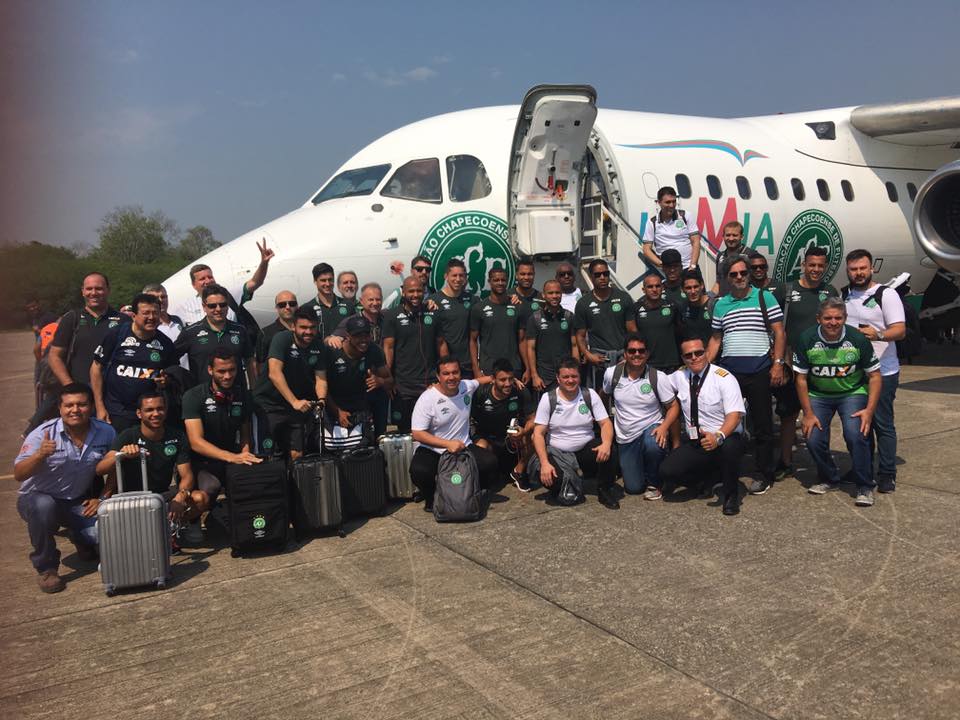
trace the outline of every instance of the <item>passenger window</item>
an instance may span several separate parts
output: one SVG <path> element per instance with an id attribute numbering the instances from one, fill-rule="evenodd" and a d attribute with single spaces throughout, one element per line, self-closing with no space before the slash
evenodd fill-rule
<path id="1" fill-rule="evenodd" d="M 745 200 L 750 199 L 752 193 L 749 180 L 743 176 L 737 176 L 736 181 L 739 197 Z"/>
<path id="2" fill-rule="evenodd" d="M 329 181 L 312 200 L 312 204 L 316 205 L 324 201 L 347 197 L 370 195 L 389 170 L 389 164 L 368 167 L 348 170 L 341 173 Z"/>
<path id="3" fill-rule="evenodd" d="M 708 175 L 706 179 L 707 183 L 708 191 L 712 199 L 718 199 L 722 197 L 722 190 L 720 181 L 715 175 Z"/>
<path id="4" fill-rule="evenodd" d="M 887 181 L 885 185 L 888 197 L 890 201 L 895 203 L 898 202 L 898 192 L 894 183 Z"/>
<path id="5" fill-rule="evenodd" d="M 448 182 L 448 194 L 451 201 L 456 202 L 464 202 L 485 197 L 491 193 L 491 184 L 482 162 L 477 158 L 471 155 L 455 155 L 446 158 L 446 166 Z"/>
<path id="6" fill-rule="evenodd" d="M 687 199 L 691 197 L 692 195 L 691 185 L 688 177 L 684 174 L 677 174 L 675 177 L 677 191 L 680 198 Z"/>
<path id="7" fill-rule="evenodd" d="M 437 158 L 413 160 L 403 165 L 394 173 L 381 192 L 383 196 L 417 201 L 438 203 L 442 202 L 439 163 Z"/>
<path id="8" fill-rule="evenodd" d="M 848 201 L 854 201 L 854 192 L 851 183 L 847 180 L 841 180 L 841 187 L 844 198 Z"/>
<path id="9" fill-rule="evenodd" d="M 778 185 L 775 179 L 771 177 L 765 177 L 764 183 L 768 199 L 773 200 L 777 200 L 779 197 L 779 192 Z"/>
<path id="10" fill-rule="evenodd" d="M 911 182 L 907 182 L 906 186 L 909 198 L 911 202 L 915 201 L 917 193 L 917 188 L 915 184 Z"/>
<path id="11" fill-rule="evenodd" d="M 794 198 L 799 201 L 803 201 L 805 198 L 805 191 L 804 186 L 802 180 L 796 178 L 792 178 L 791 182 Z"/>
<path id="12" fill-rule="evenodd" d="M 830 198 L 830 194 L 829 187 L 826 181 L 822 179 L 818 179 L 816 182 L 817 187 L 820 198 L 824 201 L 828 201 Z"/>

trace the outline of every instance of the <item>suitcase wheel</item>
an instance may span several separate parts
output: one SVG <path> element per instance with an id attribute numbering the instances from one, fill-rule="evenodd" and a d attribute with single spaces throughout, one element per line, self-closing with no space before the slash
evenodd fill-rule
<path id="1" fill-rule="evenodd" d="M 158 580 L 156 583 L 156 589 L 159 590 L 165 590 L 166 588 L 166 581 L 164 580 Z"/>
<path id="2" fill-rule="evenodd" d="M 108 597 L 112 597 L 116 595 L 116 591 L 114 587 L 112 586 L 108 586 L 104 588 L 106 596 Z"/>
<path id="3" fill-rule="evenodd" d="M 240 553 L 236 550 L 231 550 L 231 558 L 238 558 L 240 557 Z"/>
<path id="4" fill-rule="evenodd" d="M 337 536 L 340 538 L 344 538 L 346 537 L 346 533 L 342 528 L 338 528 L 337 532 Z"/>

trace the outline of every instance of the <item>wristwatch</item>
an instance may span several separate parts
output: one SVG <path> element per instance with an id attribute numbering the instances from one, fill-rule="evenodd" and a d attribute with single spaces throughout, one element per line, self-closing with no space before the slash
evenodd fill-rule
<path id="1" fill-rule="evenodd" d="M 774 360 L 775 363 L 781 365 L 785 365 L 785 360 L 781 358 L 778 358 Z"/>
<path id="2" fill-rule="evenodd" d="M 718 430 L 715 434 L 716 442 L 718 447 L 722 445 L 724 441 L 726 436 L 723 432 Z"/>
<path id="3" fill-rule="evenodd" d="M 885 337 L 882 331 L 877 331 L 877 339 L 880 341 L 884 341 Z"/>

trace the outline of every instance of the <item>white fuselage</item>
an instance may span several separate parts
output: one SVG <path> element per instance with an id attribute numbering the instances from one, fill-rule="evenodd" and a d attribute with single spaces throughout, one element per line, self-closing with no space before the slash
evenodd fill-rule
<path id="1" fill-rule="evenodd" d="M 589 150 L 604 159 L 609 205 L 642 235 L 660 186 L 689 184 L 689 197 L 681 197 L 678 205 L 694 217 L 704 236 L 700 264 L 709 283 L 713 277 L 713 259 L 724 222 L 737 219 L 745 225 L 745 243 L 769 257 L 772 274 L 795 271 L 797 248 L 787 248 L 784 242 L 808 242 L 816 235 L 836 257 L 860 246 L 872 251 L 879 280 L 907 271 L 913 275 L 913 288 L 922 291 L 938 268 L 914 242 L 911 226 L 913 193 L 935 169 L 957 158 L 957 150 L 901 146 L 870 139 L 849 126 L 849 108 L 753 118 L 721 119 L 599 109 Z M 440 284 L 440 265 L 453 255 L 467 256 L 472 286 L 479 287 L 498 250 L 492 248 L 498 234 L 509 248 L 508 218 L 510 150 L 518 117 L 516 105 L 463 111 L 427 119 L 396 130 L 362 149 L 336 172 L 385 164 L 391 166 L 369 194 L 307 203 L 200 258 L 224 285 L 249 278 L 260 258 L 255 243 L 264 237 L 276 253 L 264 285 L 247 305 L 262 325 L 275 318 L 273 295 L 282 290 L 293 290 L 302 304 L 316 295 L 310 268 L 320 261 L 357 273 L 361 283 L 377 281 L 387 297 L 402 281 L 390 268 L 400 262 L 408 275 L 412 257 L 423 252 L 437 263 L 433 284 Z M 438 158 L 443 201 L 427 202 L 384 196 L 395 171 L 410 160 Z M 490 194 L 462 202 L 451 200 L 447 158 L 469 155 L 481 160 L 489 180 Z M 639 296 L 638 278 L 648 269 L 639 257 L 637 239 L 620 231 L 613 259 L 618 281 Z M 166 281 L 172 307 L 191 292 L 186 268 Z M 819 139 L 806 123 L 835 122 L 836 140 Z M 842 262 L 831 263 L 833 284 L 845 284 Z M 547 279 L 545 262 L 536 281 L 538 287 Z M 796 182 L 802 183 L 802 200 L 795 197 Z M 818 185 L 826 187 L 829 197 L 822 199 Z M 892 201 L 888 184 L 897 192 Z"/>

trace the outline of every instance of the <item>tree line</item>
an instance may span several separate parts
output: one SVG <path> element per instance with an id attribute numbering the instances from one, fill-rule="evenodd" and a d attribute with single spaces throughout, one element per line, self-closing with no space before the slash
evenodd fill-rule
<path id="1" fill-rule="evenodd" d="M 27 322 L 23 306 L 28 300 L 39 300 L 44 310 L 60 314 L 81 304 L 79 289 L 83 276 L 94 270 L 105 273 L 111 282 L 111 301 L 114 306 L 125 304 L 149 282 L 158 282 L 220 245 L 209 228 L 199 224 L 182 231 L 176 222 L 159 210 L 148 214 L 141 206 L 120 206 L 106 214 L 97 228 L 98 244 L 87 252 L 36 242 L 0 247 L 0 295 L 5 312 L 0 315 L 0 329 L 24 328 Z"/>

